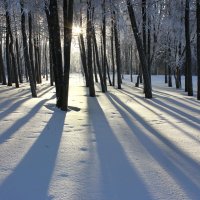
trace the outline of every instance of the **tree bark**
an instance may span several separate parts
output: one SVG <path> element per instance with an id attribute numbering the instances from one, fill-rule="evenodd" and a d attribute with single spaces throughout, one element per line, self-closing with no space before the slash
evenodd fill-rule
<path id="1" fill-rule="evenodd" d="M 127 6 L 132 27 L 135 38 L 136 43 L 140 59 L 140 61 L 142 69 L 144 81 L 144 85 L 145 89 L 144 91 L 145 93 L 145 97 L 148 98 L 152 98 L 152 90 L 151 81 L 151 77 L 149 73 L 148 67 L 147 60 L 142 44 L 141 37 L 140 39 L 139 33 L 136 22 L 134 11 L 130 0 L 127 0 Z"/>
<path id="2" fill-rule="evenodd" d="M 106 75 L 107 71 L 106 60 L 106 12 L 105 7 L 106 7 L 105 3 L 106 4 L 105 0 L 103 0 L 102 8 L 103 12 L 102 15 L 103 13 L 102 24 L 103 24 L 102 31 L 103 47 L 102 58 L 103 56 L 103 67 L 102 65 L 103 73 L 103 77 L 105 89 L 107 92 L 107 84 Z"/>
<path id="3" fill-rule="evenodd" d="M 61 98 L 62 90 L 63 78 L 62 59 L 61 47 L 60 34 L 59 20 L 58 15 L 58 11 L 57 0 L 50 0 L 50 4 L 48 9 L 46 4 L 45 9 L 45 10 L 47 17 L 48 26 L 49 32 L 50 42 L 51 54 L 52 52 L 53 69 L 55 82 L 56 92 L 57 101 L 56 106 L 60 108 L 61 106 Z"/>
<path id="4" fill-rule="evenodd" d="M 29 24 L 28 22 L 29 28 L 29 50 L 30 62 L 33 75 L 33 78 L 35 86 L 36 88 L 36 84 L 35 71 L 34 64 L 33 55 L 33 51 L 32 36 L 32 15 L 30 11 L 28 14 L 28 20 Z"/>
<path id="5" fill-rule="evenodd" d="M 198 70 L 197 87 L 197 100 L 200 100 L 200 0 L 196 0 L 196 10 L 197 26 L 197 58 Z"/>
<path id="6" fill-rule="evenodd" d="M 33 74 L 32 72 L 31 65 L 29 57 L 28 50 L 27 38 L 25 26 L 25 19 L 24 4 L 23 0 L 20 0 L 21 10 L 21 28 L 22 34 L 23 46 L 25 62 L 26 67 L 28 72 L 30 85 L 32 96 L 33 97 L 37 97 L 37 96 L 36 90 L 33 78 Z"/>
<path id="7" fill-rule="evenodd" d="M 97 44 L 95 30 L 93 25 L 92 30 L 92 37 L 95 50 L 96 60 L 96 62 L 98 70 L 100 80 L 102 92 L 104 93 L 106 92 L 105 90 L 103 78 L 101 67 L 99 59 L 99 55 L 98 48 Z"/>
<path id="8" fill-rule="evenodd" d="M 113 11 L 113 15 L 114 31 L 115 45 L 116 59 L 117 71 L 117 75 L 118 89 L 121 89 L 121 82 L 122 84 L 121 77 L 121 55 L 120 44 L 118 36 L 117 24 L 116 20 L 116 16 L 115 11 Z"/>
<path id="9" fill-rule="evenodd" d="M 7 85 L 10 86 L 12 86 L 12 74 L 11 61 L 10 56 L 9 45 L 10 41 L 9 32 L 9 12 L 6 10 L 8 9 L 7 2 L 8 1 L 4 0 L 6 12 L 6 57 L 7 73 L 8 81 Z"/>
<path id="10" fill-rule="evenodd" d="M 6 77 L 5 72 L 3 59 L 2 50 L 2 44 L 0 41 L 0 75 L 2 78 L 2 83 L 3 85 L 7 85 Z"/>
<path id="11" fill-rule="evenodd" d="M 185 11 L 185 31 L 186 47 L 186 68 L 187 78 L 187 82 L 185 86 L 186 88 L 187 86 L 188 96 L 193 96 L 193 92 L 192 77 L 192 69 L 191 54 L 190 37 L 190 30 L 189 25 L 190 27 L 190 22 L 188 21 L 190 21 L 189 17 L 190 13 L 190 7 L 189 0 L 186 0 Z"/>
<path id="12" fill-rule="evenodd" d="M 95 93 L 94 82 L 93 76 L 92 59 L 92 39 L 91 41 L 92 37 L 91 38 L 92 34 L 92 30 L 91 15 L 91 0 L 87 0 L 87 52 L 88 66 L 89 82 L 89 93 L 91 97 L 95 97 Z"/>
<path id="13" fill-rule="evenodd" d="M 62 101 L 61 110 L 66 111 L 67 111 L 68 107 L 68 100 L 69 86 L 69 82 L 70 64 L 70 59 L 71 47 L 72 33 L 73 15 L 73 0 L 63 0 L 63 9 L 64 27 L 64 76 L 62 88 Z"/>

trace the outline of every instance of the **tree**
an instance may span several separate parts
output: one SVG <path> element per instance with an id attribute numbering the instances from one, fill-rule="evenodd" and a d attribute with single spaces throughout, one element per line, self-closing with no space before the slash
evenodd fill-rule
<path id="1" fill-rule="evenodd" d="M 5 72 L 3 59 L 2 50 L 2 44 L 0 41 L 0 75 L 2 79 L 2 84 L 5 85 L 7 84 Z"/>
<path id="2" fill-rule="evenodd" d="M 57 0 L 50 0 L 49 7 L 46 1 L 45 4 L 45 10 L 47 18 L 48 26 L 50 41 L 51 55 L 52 53 L 53 69 L 55 82 L 56 92 L 56 96 L 57 100 L 56 105 L 58 108 L 61 108 L 62 103 L 62 96 L 61 98 L 62 92 L 63 77 L 62 58 L 61 42 L 60 37 L 60 30 L 58 14 L 58 9 Z"/>
<path id="3" fill-rule="evenodd" d="M 152 98 L 152 92 L 151 81 L 151 77 L 149 73 L 147 62 L 147 60 L 142 43 L 137 26 L 137 25 L 134 12 L 133 7 L 131 3 L 131 0 L 128 0 L 126 1 L 128 10 L 131 23 L 133 32 L 134 34 L 137 47 L 140 59 L 141 66 L 142 68 L 144 83 L 144 89 L 145 97 L 148 98 Z"/>
<path id="4" fill-rule="evenodd" d="M 197 26 L 197 56 L 198 72 L 198 77 L 197 88 L 198 86 L 197 93 L 197 99 L 200 100 L 200 0 L 196 0 L 196 10 Z"/>
<path id="5" fill-rule="evenodd" d="M 95 95 L 94 81 L 93 76 L 92 59 L 92 30 L 91 13 L 92 9 L 91 4 L 91 0 L 87 0 L 87 32 L 86 30 L 87 38 L 87 57 L 88 63 L 87 61 L 88 66 L 89 82 L 89 93 L 91 97 L 94 97 Z"/>
<path id="6" fill-rule="evenodd" d="M 191 54 L 190 37 L 190 20 L 189 16 L 190 12 L 190 7 L 189 0 L 186 0 L 185 5 L 185 32 L 186 48 L 186 77 L 187 81 L 185 87 L 186 87 L 188 92 L 188 96 L 193 96 L 193 92 L 192 79 L 192 68 L 191 63 L 192 65 L 191 58 Z"/>
<path id="7" fill-rule="evenodd" d="M 32 72 L 31 65 L 29 57 L 28 50 L 27 38 L 25 26 L 25 19 L 24 4 L 23 0 L 20 0 L 21 10 L 21 27 L 23 43 L 24 55 L 25 59 L 25 63 L 28 73 L 30 85 L 32 96 L 33 97 L 37 97 L 36 89 L 35 86 L 33 78 L 33 74 Z"/>
<path id="8" fill-rule="evenodd" d="M 64 27 L 64 75 L 62 89 L 62 97 L 61 110 L 67 111 L 68 107 L 68 101 L 69 85 L 69 81 L 70 63 L 70 57 L 71 45 L 72 33 L 73 15 L 73 0 L 63 0 L 63 9 Z"/>
<path id="9" fill-rule="evenodd" d="M 115 11 L 113 9 L 113 24 L 114 30 L 115 46 L 116 57 L 117 73 L 117 77 L 118 89 L 121 89 L 121 66 L 122 68 L 121 63 L 121 59 L 120 44 L 118 36 L 117 24 Z"/>

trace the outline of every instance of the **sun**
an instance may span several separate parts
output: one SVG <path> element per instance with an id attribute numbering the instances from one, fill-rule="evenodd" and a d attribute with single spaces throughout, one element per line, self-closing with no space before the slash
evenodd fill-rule
<path id="1" fill-rule="evenodd" d="M 79 35 L 81 32 L 81 28 L 78 26 L 73 26 L 73 34 L 75 35 Z"/>

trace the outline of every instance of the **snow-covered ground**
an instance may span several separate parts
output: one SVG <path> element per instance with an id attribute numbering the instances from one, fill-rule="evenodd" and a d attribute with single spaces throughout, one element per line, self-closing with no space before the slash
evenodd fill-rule
<path id="1" fill-rule="evenodd" d="M 168 200 L 200 200 L 200 102 L 194 97 L 188 97 L 183 90 L 177 90 L 173 88 L 168 88 L 163 82 L 163 76 L 153 77 L 154 95 L 152 100 L 145 99 L 141 88 L 135 88 L 130 82 L 126 81 L 122 90 L 108 88 L 108 93 L 102 94 L 97 85 L 97 98 L 90 98 L 80 75 L 71 75 L 70 84 L 70 96 L 69 103 L 71 111 L 66 114 L 55 107 L 55 91 L 47 82 L 38 87 L 38 98 L 31 99 L 29 85 L 22 85 L 18 90 L 13 87 L 0 86 L 0 200 L 121 200 L 149 200 L 153 199 Z"/>

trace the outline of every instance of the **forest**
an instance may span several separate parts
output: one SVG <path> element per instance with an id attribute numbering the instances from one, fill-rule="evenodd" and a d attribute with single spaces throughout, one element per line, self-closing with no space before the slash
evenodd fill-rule
<path id="1" fill-rule="evenodd" d="M 193 95 L 192 75 L 198 76 L 197 83 L 198 87 L 197 98 L 199 101 L 200 97 L 199 87 L 200 81 L 200 55 L 199 51 L 200 39 L 200 25 L 199 1 L 185 0 L 174 1 L 166 0 L 128 0 L 124 1 L 112 0 L 90 0 L 84 1 L 62 0 L 1 0 L 0 7 L 0 15 L 1 19 L 0 28 L 0 82 L 4 85 L 12 86 L 13 83 L 17 88 L 24 82 L 29 81 L 32 97 L 37 97 L 37 85 L 42 82 L 42 77 L 49 79 L 51 86 L 55 84 L 57 101 L 56 105 L 63 110 L 67 110 L 68 104 L 68 97 L 69 77 L 70 71 L 74 71 L 78 69 L 84 74 L 86 85 L 89 89 L 90 96 L 95 96 L 95 92 L 94 83 L 100 81 L 102 92 L 107 92 L 107 84 L 121 88 L 123 78 L 123 74 L 129 74 L 133 82 L 132 74 L 137 74 L 137 79 L 135 85 L 137 88 L 140 83 L 144 83 L 144 94 L 146 98 L 152 98 L 151 74 L 161 74 L 165 75 L 165 83 L 172 88 L 172 79 L 175 79 L 176 89 L 180 88 L 184 84 L 185 90 L 189 96 Z M 78 48 L 76 55 L 70 56 L 72 50 Z M 73 65 L 70 70 L 70 57 L 73 57 Z M 181 82 L 181 76 L 185 77 L 184 82 Z"/>
<path id="2" fill-rule="evenodd" d="M 200 200 L 200 55 L 200 0 L 41 0 L 0 0 L 0 200 L 160 200 Z"/>

